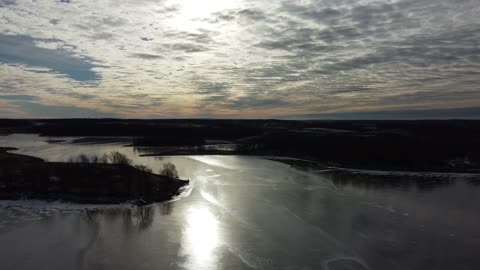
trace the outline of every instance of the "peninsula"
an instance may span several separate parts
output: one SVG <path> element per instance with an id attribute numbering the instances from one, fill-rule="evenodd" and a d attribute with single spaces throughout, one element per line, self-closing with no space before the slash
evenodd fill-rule
<path id="1" fill-rule="evenodd" d="M 126 164 L 95 163 L 57 162 L 47 162 L 39 158 L 6 152 L 17 149 L 13 148 L 0 148 L 0 199 L 5 200 L 29 199 L 60 200 L 82 203 L 115 203 L 130 202 L 136 204 L 145 204 L 169 200 L 179 193 L 180 188 L 187 185 L 189 181 L 161 175 L 154 174 L 146 170 Z"/>

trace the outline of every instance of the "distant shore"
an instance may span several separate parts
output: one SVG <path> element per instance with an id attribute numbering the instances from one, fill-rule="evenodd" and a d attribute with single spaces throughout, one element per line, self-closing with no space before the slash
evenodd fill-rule
<path id="1" fill-rule="evenodd" d="M 284 163 L 301 170 L 312 172 L 324 172 L 334 173 L 364 175 L 387 176 L 391 177 L 400 176 L 425 177 L 453 177 L 457 176 L 471 178 L 480 178 L 480 170 L 458 171 L 445 171 L 425 170 L 419 171 L 404 169 L 406 170 L 391 170 L 382 168 L 378 168 L 374 170 L 351 167 L 343 167 L 339 165 L 327 164 L 303 157 L 287 156 L 276 156 L 261 154 L 251 154 L 232 151 L 190 151 L 183 149 L 175 151 L 172 147 L 170 150 L 155 154 L 142 154 L 139 156 L 149 156 L 153 157 L 164 156 L 204 155 L 236 155 L 251 156 Z"/>
<path id="2" fill-rule="evenodd" d="M 395 167 L 383 167 L 380 165 L 373 169 L 369 167 L 365 167 L 360 164 L 348 163 L 350 164 L 343 164 L 340 162 L 325 162 L 319 161 L 312 157 L 293 154 L 286 155 L 272 154 L 268 152 L 254 151 L 239 151 L 233 150 L 229 151 L 197 149 L 182 147 L 164 147 L 153 153 L 144 154 L 140 154 L 140 156 L 152 157 L 169 156 L 200 155 L 238 155 L 253 156 L 263 158 L 288 164 L 301 169 L 309 168 L 309 170 L 317 171 L 324 170 L 348 172 L 358 174 L 397 174 L 424 175 L 428 174 L 431 175 L 436 174 L 453 175 L 457 174 L 466 176 L 471 175 L 480 175 L 480 169 L 473 168 L 449 168 L 449 169 L 434 167 L 425 167 L 421 168 L 403 167 L 399 166 Z M 130 144 L 129 147 L 135 147 Z"/>
<path id="3" fill-rule="evenodd" d="M 381 120 L 345 121 L 316 120 L 306 121 L 265 120 L 161 119 L 138 120 L 134 119 L 50 119 L 46 120 L 34 119 L 26 120 L 0 119 L 0 134 L 24 133 L 35 134 L 51 138 L 53 143 L 66 136 L 82 137 L 71 143 L 121 143 L 136 148 L 146 156 L 187 155 L 241 155 L 293 157 L 312 161 L 322 166 L 368 171 L 438 172 L 445 173 L 480 173 L 480 120 L 439 120 L 399 121 Z"/>

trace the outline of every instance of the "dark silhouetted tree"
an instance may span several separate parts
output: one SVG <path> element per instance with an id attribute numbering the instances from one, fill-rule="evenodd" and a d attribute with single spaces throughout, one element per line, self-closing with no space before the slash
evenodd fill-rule
<path id="1" fill-rule="evenodd" d="M 178 178 L 178 173 L 175 165 L 169 162 L 164 164 L 163 163 L 163 168 L 164 169 L 160 170 L 160 175 L 172 178 Z"/>

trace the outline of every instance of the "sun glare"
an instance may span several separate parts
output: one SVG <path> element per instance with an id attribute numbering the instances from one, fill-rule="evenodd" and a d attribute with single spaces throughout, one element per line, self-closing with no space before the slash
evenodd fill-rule
<path id="1" fill-rule="evenodd" d="M 188 265 L 190 269 L 212 269 L 216 262 L 214 250 L 220 245 L 219 240 L 218 221 L 215 215 L 214 216 L 207 207 L 194 207 L 189 210 L 187 216 L 187 227 L 185 232 L 184 251 L 190 256 Z"/>

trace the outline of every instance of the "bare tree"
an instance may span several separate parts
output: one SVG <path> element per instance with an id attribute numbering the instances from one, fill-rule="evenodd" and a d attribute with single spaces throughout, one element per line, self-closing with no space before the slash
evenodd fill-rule
<path id="1" fill-rule="evenodd" d="M 78 154 L 77 161 L 77 162 L 82 163 L 90 163 L 90 161 L 89 157 L 85 154 L 80 154 L 79 156 Z"/>
<path id="2" fill-rule="evenodd" d="M 164 169 L 160 170 L 160 175 L 172 178 L 178 178 L 178 173 L 175 165 L 169 162 L 164 164 L 163 163 L 163 168 Z"/>
<path id="3" fill-rule="evenodd" d="M 100 163 L 109 163 L 109 155 L 105 153 L 104 153 L 100 159 L 99 160 Z"/>
<path id="4" fill-rule="evenodd" d="M 112 164 L 130 165 L 132 164 L 132 160 L 127 157 L 126 155 L 116 151 L 113 152 L 112 151 L 108 157 L 108 158 Z"/>
<path id="5" fill-rule="evenodd" d="M 99 163 L 99 157 L 96 155 L 92 156 L 90 158 L 90 163 Z"/>

